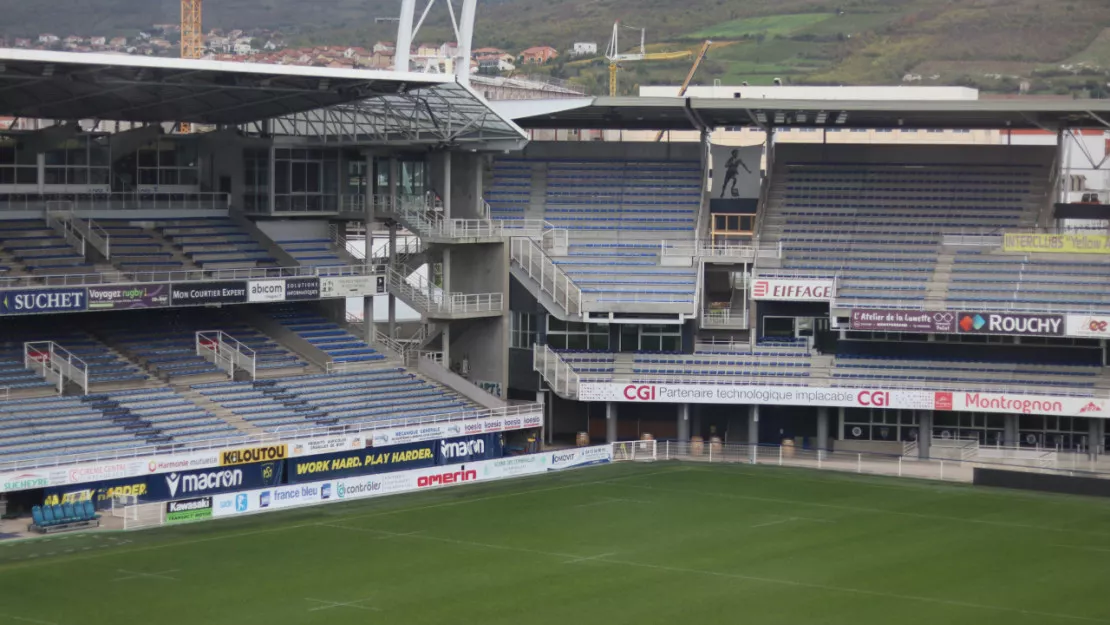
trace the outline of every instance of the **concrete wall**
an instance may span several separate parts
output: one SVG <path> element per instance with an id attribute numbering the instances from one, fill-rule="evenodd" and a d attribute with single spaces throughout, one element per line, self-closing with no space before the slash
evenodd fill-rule
<path id="1" fill-rule="evenodd" d="M 509 295 L 509 246 L 503 242 L 491 244 L 458 245 L 444 248 L 445 266 L 445 278 L 444 287 L 447 292 L 470 293 L 501 293 Z"/>
<path id="2" fill-rule="evenodd" d="M 776 144 L 776 158 L 779 163 L 792 162 L 823 163 L 869 163 L 878 165 L 892 163 L 918 163 L 923 164 L 946 163 L 953 165 L 966 164 L 1021 164 L 1049 166 L 1055 157 L 1056 148 L 1052 146 L 929 146 L 781 144 Z"/>
<path id="3" fill-rule="evenodd" d="M 632 160 L 645 161 L 655 160 L 660 161 L 676 160 L 687 161 L 699 161 L 701 157 L 701 146 L 696 143 L 673 143 L 669 142 L 651 143 L 619 143 L 597 142 L 588 143 L 570 142 L 534 142 L 524 148 L 523 157 L 533 159 Z"/>
<path id="4" fill-rule="evenodd" d="M 450 351 L 451 365 L 460 364 L 466 357 L 470 366 L 469 379 L 473 381 L 486 381 L 499 383 L 503 390 L 503 394 L 507 392 L 509 381 L 508 376 L 509 348 L 509 326 L 507 316 L 452 322 L 450 332 Z"/>
<path id="5" fill-rule="evenodd" d="M 453 218 L 462 218 L 471 219 L 483 217 L 484 210 L 482 201 L 483 191 L 483 175 L 484 161 L 482 157 L 476 154 L 460 153 L 452 153 L 452 177 L 451 214 Z"/>
<path id="6" fill-rule="evenodd" d="M 219 191 L 219 177 L 226 176 L 230 177 L 233 207 L 241 207 L 241 196 L 245 189 L 243 161 L 243 151 L 247 148 L 269 148 L 269 141 L 237 137 L 234 133 L 216 132 L 209 135 L 201 135 L 198 145 L 199 156 L 206 171 L 202 173 L 202 177 L 207 178 L 202 185 L 203 191 Z"/>
<path id="7" fill-rule="evenodd" d="M 261 220 L 256 222 L 257 227 L 275 241 L 313 239 L 329 239 L 328 221 L 323 220 L 315 220 L 311 219 L 299 220 L 282 219 L 280 220 Z"/>

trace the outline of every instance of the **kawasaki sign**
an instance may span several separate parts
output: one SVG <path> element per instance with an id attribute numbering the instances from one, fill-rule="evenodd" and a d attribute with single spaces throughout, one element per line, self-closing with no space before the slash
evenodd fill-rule
<path id="1" fill-rule="evenodd" d="M 166 503 L 166 512 L 165 519 L 167 523 L 183 522 L 207 519 L 213 517 L 212 497 L 201 497 L 185 500 L 171 501 Z"/>

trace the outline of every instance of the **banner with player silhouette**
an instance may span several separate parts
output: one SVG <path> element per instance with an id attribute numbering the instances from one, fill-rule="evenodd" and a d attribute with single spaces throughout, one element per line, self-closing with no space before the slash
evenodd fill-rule
<path id="1" fill-rule="evenodd" d="M 712 180 L 711 193 L 711 212 L 744 213 L 755 213 L 760 192 L 763 146 L 735 147 L 737 146 L 711 145 Z"/>

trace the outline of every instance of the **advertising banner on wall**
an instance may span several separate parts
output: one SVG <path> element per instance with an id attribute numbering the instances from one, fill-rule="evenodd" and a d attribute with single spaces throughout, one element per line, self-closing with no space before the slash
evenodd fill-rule
<path id="1" fill-rule="evenodd" d="M 543 427 L 543 413 L 537 412 L 533 414 L 495 417 L 465 421 L 431 424 L 410 427 L 376 430 L 368 434 L 367 446 L 377 447 L 469 435 L 527 429 Z"/>
<path id="2" fill-rule="evenodd" d="M 148 308 L 165 307 L 170 305 L 170 286 L 166 284 L 130 284 L 124 285 L 101 287 L 88 287 L 88 307 L 89 311 L 98 310 L 144 309 Z"/>
<path id="3" fill-rule="evenodd" d="M 287 481 L 291 483 L 314 481 L 339 477 L 389 472 L 435 465 L 439 440 L 391 446 L 383 449 L 366 448 L 361 450 L 315 456 L 307 458 L 290 460 Z"/>
<path id="4" fill-rule="evenodd" d="M 441 440 L 436 443 L 436 465 L 446 465 L 498 458 L 503 455 L 503 445 L 500 433 Z"/>
<path id="5" fill-rule="evenodd" d="M 609 401 L 647 403 L 686 403 L 783 405 L 877 408 L 980 412 L 1011 414 L 1034 414 L 1110 418 L 1110 399 L 1103 397 L 1052 396 L 962 391 L 892 390 L 840 388 L 701 385 L 626 384 L 616 383 L 584 383 L 579 385 L 579 399 L 583 401 Z"/>
<path id="6" fill-rule="evenodd" d="M 1065 322 L 1065 336 L 1076 337 L 1103 338 L 1110 338 L 1110 315 L 1067 315 Z"/>
<path id="7" fill-rule="evenodd" d="M 1028 234 L 1012 233 L 1003 235 L 1003 250 L 1010 252 L 1033 253 L 1099 254 L 1110 254 L 1110 237 L 1105 235 L 1087 234 Z"/>
<path id="8" fill-rule="evenodd" d="M 1056 314 L 1033 314 L 982 312 L 959 312 L 957 326 L 960 334 L 986 334 L 1032 336 L 1064 336 L 1065 329 L 1064 316 Z"/>
<path id="9" fill-rule="evenodd" d="M 166 502 L 166 509 L 165 520 L 167 524 L 197 521 L 212 518 L 213 514 L 212 497 L 200 497 L 189 499 Z"/>
<path id="10" fill-rule="evenodd" d="M 371 296 L 385 292 L 384 276 L 344 276 L 340 277 L 323 277 L 319 278 L 321 298 L 338 298 Z"/>
<path id="11" fill-rule="evenodd" d="M 315 300 L 320 298 L 320 279 L 313 277 L 311 278 L 291 278 L 285 280 L 285 300 L 290 301 Z"/>
<path id="12" fill-rule="evenodd" d="M 828 302 L 833 298 L 833 281 L 824 279 L 757 279 L 752 282 L 752 299 L 757 300 L 786 301 L 801 301 Z"/>
<path id="13" fill-rule="evenodd" d="M 850 329 L 862 331 L 912 332 L 929 333 L 956 333 L 956 313 L 947 311 L 922 311 L 879 309 L 852 309 L 850 319 Z"/>
<path id="14" fill-rule="evenodd" d="M 447 467 L 439 466 L 352 478 L 343 478 L 217 495 L 213 497 L 213 516 L 222 517 L 261 512 L 293 507 L 345 501 L 434 488 L 538 474 L 554 470 L 561 470 L 611 462 L 613 457 L 611 445 L 598 446 L 480 461 Z"/>
<path id="15" fill-rule="evenodd" d="M 244 303 L 248 302 L 247 285 L 246 281 L 226 281 L 222 282 L 208 282 L 176 283 L 171 285 L 171 305 L 176 306 Z"/>
<path id="16" fill-rule="evenodd" d="M 248 302 L 281 302 L 286 300 L 285 291 L 286 285 L 284 279 L 275 279 L 273 280 L 256 280 L 248 282 Z"/>
<path id="17" fill-rule="evenodd" d="M 85 288 L 45 288 L 43 289 L 30 289 L 8 290 L 0 292 L 0 315 L 15 315 L 45 313 L 78 312 L 87 310 L 87 293 Z"/>

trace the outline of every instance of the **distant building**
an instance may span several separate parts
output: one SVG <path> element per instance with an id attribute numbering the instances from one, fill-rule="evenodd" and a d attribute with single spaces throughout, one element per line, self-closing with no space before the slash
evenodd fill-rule
<path id="1" fill-rule="evenodd" d="M 108 46 L 115 48 L 121 48 L 127 45 L 127 41 L 128 41 L 126 37 L 115 37 L 108 41 Z"/>
<path id="2" fill-rule="evenodd" d="M 572 56 L 591 56 L 596 55 L 598 51 L 598 47 L 596 42 L 574 42 L 572 49 Z"/>
<path id="3" fill-rule="evenodd" d="M 89 43 L 93 46 L 105 46 L 107 43 L 107 38 L 103 36 L 95 36 L 90 38 Z"/>
<path id="4" fill-rule="evenodd" d="M 548 46 L 536 46 L 525 49 L 521 52 L 520 57 L 524 64 L 544 64 L 558 56 L 558 52 L 555 48 Z"/>
<path id="5" fill-rule="evenodd" d="M 253 54 L 253 50 L 248 40 L 245 42 L 236 42 L 233 47 L 233 51 L 235 55 L 242 56 Z"/>
<path id="6" fill-rule="evenodd" d="M 378 41 L 373 45 L 372 52 L 375 54 L 387 54 L 391 55 L 394 54 L 395 48 L 394 42 L 388 41 Z"/>
<path id="7" fill-rule="evenodd" d="M 18 48 L 29 48 L 32 44 L 31 40 L 26 38 L 15 38 L 13 45 Z"/>
<path id="8" fill-rule="evenodd" d="M 60 40 L 58 36 L 51 34 L 40 34 L 38 37 L 38 43 L 49 44 L 56 43 Z"/>

